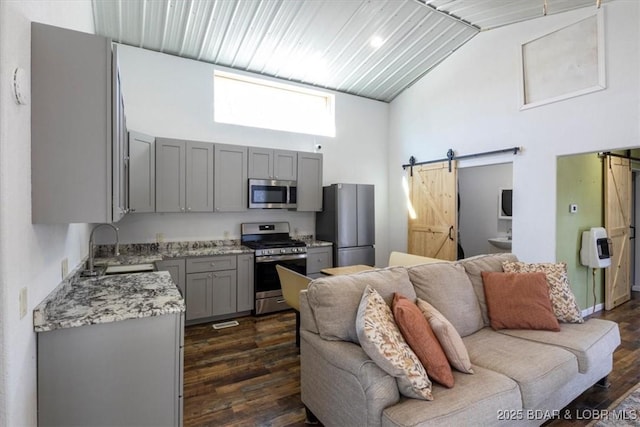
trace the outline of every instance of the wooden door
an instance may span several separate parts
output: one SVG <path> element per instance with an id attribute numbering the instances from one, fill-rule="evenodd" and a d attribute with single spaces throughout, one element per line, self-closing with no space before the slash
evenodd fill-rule
<path id="1" fill-rule="evenodd" d="M 631 210 L 632 197 L 631 193 L 632 185 L 632 173 L 629 159 L 610 156 L 606 156 L 604 163 L 604 196 L 605 226 L 608 237 L 612 240 L 613 252 L 611 266 L 605 269 L 605 309 L 610 310 L 630 299 L 630 266 L 631 259 L 630 242 Z"/>
<path id="2" fill-rule="evenodd" d="M 413 176 L 408 176 L 409 188 L 409 197 L 416 214 L 414 218 L 409 217 L 408 230 L 408 252 L 412 254 L 447 260 L 457 260 L 457 234 L 458 230 L 457 217 L 457 168 L 454 160 L 449 171 L 449 162 L 417 166 L 413 166 Z"/>

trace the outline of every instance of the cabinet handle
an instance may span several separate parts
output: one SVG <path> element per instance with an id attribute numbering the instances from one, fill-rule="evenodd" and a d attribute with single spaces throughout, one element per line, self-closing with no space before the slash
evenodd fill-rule
<path id="1" fill-rule="evenodd" d="M 137 210 L 135 208 L 131 208 L 130 211 L 132 213 L 133 213 Z"/>
<path id="2" fill-rule="evenodd" d="M 213 262 L 209 264 L 213 267 L 215 266 L 215 263 Z"/>
<path id="3" fill-rule="evenodd" d="M 183 213 L 185 211 L 184 207 L 180 207 L 180 209 Z"/>
<path id="4" fill-rule="evenodd" d="M 188 207 L 187 210 L 190 211 L 191 211 L 191 207 Z"/>
<path id="5" fill-rule="evenodd" d="M 212 274 L 210 274 L 212 273 L 208 274 L 207 278 L 208 276 L 208 278 L 212 278 Z"/>

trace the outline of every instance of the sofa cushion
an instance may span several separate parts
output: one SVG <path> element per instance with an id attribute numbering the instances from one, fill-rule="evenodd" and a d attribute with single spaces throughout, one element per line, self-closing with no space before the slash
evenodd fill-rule
<path id="1" fill-rule="evenodd" d="M 583 319 L 575 297 L 570 287 L 568 279 L 567 267 L 566 263 L 539 263 L 533 264 L 521 262 L 514 262 L 508 261 L 503 263 L 503 268 L 505 272 L 520 272 L 524 273 L 529 272 L 540 272 L 545 273 L 549 288 L 552 305 L 555 315 L 560 322 L 577 323 L 582 323 Z"/>
<path id="2" fill-rule="evenodd" d="M 545 273 L 516 273 L 482 272 L 482 276 L 484 283 L 485 295 L 491 326 L 494 330 L 505 329 L 528 329 L 560 331 L 558 322 L 554 315 L 551 305 Z"/>
<path id="3" fill-rule="evenodd" d="M 409 346 L 414 352 L 426 370 L 430 379 L 450 388 L 454 386 L 454 380 L 450 365 L 440 343 L 436 337 L 429 323 L 416 304 L 396 292 L 394 296 L 392 304 L 392 310 L 396 324 Z"/>
<path id="4" fill-rule="evenodd" d="M 463 339 L 468 350 L 474 367 L 479 366 L 504 374 L 518 383 L 521 392 L 524 409 L 532 409 L 546 399 L 549 393 L 560 388 L 566 383 L 570 382 L 578 373 L 577 356 L 562 348 L 509 336 L 485 327 L 480 331 Z"/>
<path id="5" fill-rule="evenodd" d="M 454 372 L 456 386 L 450 389 L 434 384 L 433 388 L 434 400 L 429 402 L 412 399 L 401 399 L 398 404 L 387 407 L 383 413 L 382 426 L 422 426 L 426 425 L 449 426 L 462 426 L 466 425 L 489 426 L 500 425 L 498 415 L 508 409 L 518 410 L 523 407 L 520 393 L 517 383 L 502 374 L 474 365 L 476 375 L 470 375 Z M 502 424 L 514 423 L 512 420 L 502 421 Z"/>
<path id="6" fill-rule="evenodd" d="M 409 276 L 415 288 L 416 295 L 434 306 L 444 317 L 448 319 L 462 337 L 469 335 L 484 327 L 483 321 L 479 305 L 471 283 L 464 269 L 455 263 L 443 262 L 415 266 L 408 268 Z"/>
<path id="7" fill-rule="evenodd" d="M 391 310 L 385 301 L 375 289 L 367 286 L 364 292 L 357 312 L 356 325 L 357 334 L 363 349 L 372 360 L 386 372 L 396 378 L 399 390 L 402 395 L 416 399 L 433 400 L 431 389 L 432 385 L 423 366 L 418 358 L 404 339 L 394 320 Z"/>
<path id="8" fill-rule="evenodd" d="M 417 305 L 427 320 L 442 347 L 449 362 L 454 368 L 462 372 L 472 374 L 474 373 L 468 353 L 462 339 L 456 330 L 446 318 L 431 305 L 422 299 L 417 298 Z"/>
<path id="9" fill-rule="evenodd" d="M 620 337 L 617 323 L 601 319 L 588 319 L 582 324 L 574 324 L 564 323 L 560 324 L 560 332 L 537 331 L 531 330 L 501 330 L 503 334 L 541 343 L 551 344 L 565 349 L 573 353 L 577 358 L 580 373 L 587 373 L 605 355 L 612 353 L 620 343 Z"/>
<path id="10" fill-rule="evenodd" d="M 503 272 L 502 263 L 506 261 L 518 261 L 517 257 L 513 254 L 509 253 L 480 255 L 457 261 L 458 264 L 463 266 L 473 286 L 480 308 L 485 327 L 490 325 L 487 312 L 481 272 L 486 271 Z"/>
<path id="11" fill-rule="evenodd" d="M 368 285 L 377 290 L 390 306 L 394 292 L 400 293 L 410 299 L 414 299 L 416 295 L 405 267 L 394 267 L 390 268 L 375 270 L 349 275 L 321 277 L 310 282 L 307 291 L 308 302 L 313 314 L 318 331 L 321 337 L 328 340 L 341 340 L 359 343 L 355 327 L 356 314 L 364 289 Z"/>

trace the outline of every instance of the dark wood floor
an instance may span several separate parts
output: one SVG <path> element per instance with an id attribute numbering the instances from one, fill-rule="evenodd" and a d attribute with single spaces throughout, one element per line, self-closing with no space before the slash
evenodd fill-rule
<path id="1" fill-rule="evenodd" d="M 241 325 L 229 329 L 215 330 L 208 324 L 187 327 L 185 336 L 184 373 L 184 427 L 206 426 L 303 426 L 305 417 L 299 393 L 299 356 L 295 343 L 295 316 L 293 311 L 259 317 L 248 317 L 237 319 Z M 593 316 L 619 322 L 622 343 L 614 355 L 614 369 L 610 376 L 611 386 L 606 389 L 593 387 L 584 393 L 566 408 L 572 410 L 605 409 L 640 380 L 640 293 L 634 293 L 631 301 L 611 311 L 597 313 Z M 578 426 L 587 424 L 588 420 L 556 421 L 547 424 L 551 426 Z"/>

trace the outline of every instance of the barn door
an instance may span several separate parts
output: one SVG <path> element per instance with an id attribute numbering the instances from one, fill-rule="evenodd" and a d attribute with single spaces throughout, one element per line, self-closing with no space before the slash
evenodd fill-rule
<path id="1" fill-rule="evenodd" d="M 415 218 L 409 218 L 408 229 L 408 253 L 446 260 L 457 260 L 457 234 L 458 230 L 457 215 L 457 172 L 456 161 L 451 161 L 451 170 L 449 170 L 449 162 L 417 166 L 413 166 L 413 176 L 408 176 L 410 200 L 415 211 Z"/>
<path id="2" fill-rule="evenodd" d="M 610 156 L 606 156 L 604 164 L 604 194 L 605 226 L 608 236 L 612 240 L 613 252 L 611 267 L 605 269 L 605 309 L 610 310 L 630 299 L 630 262 L 631 258 L 630 243 L 631 209 L 632 197 L 631 193 L 632 183 L 632 173 L 629 159 Z"/>

